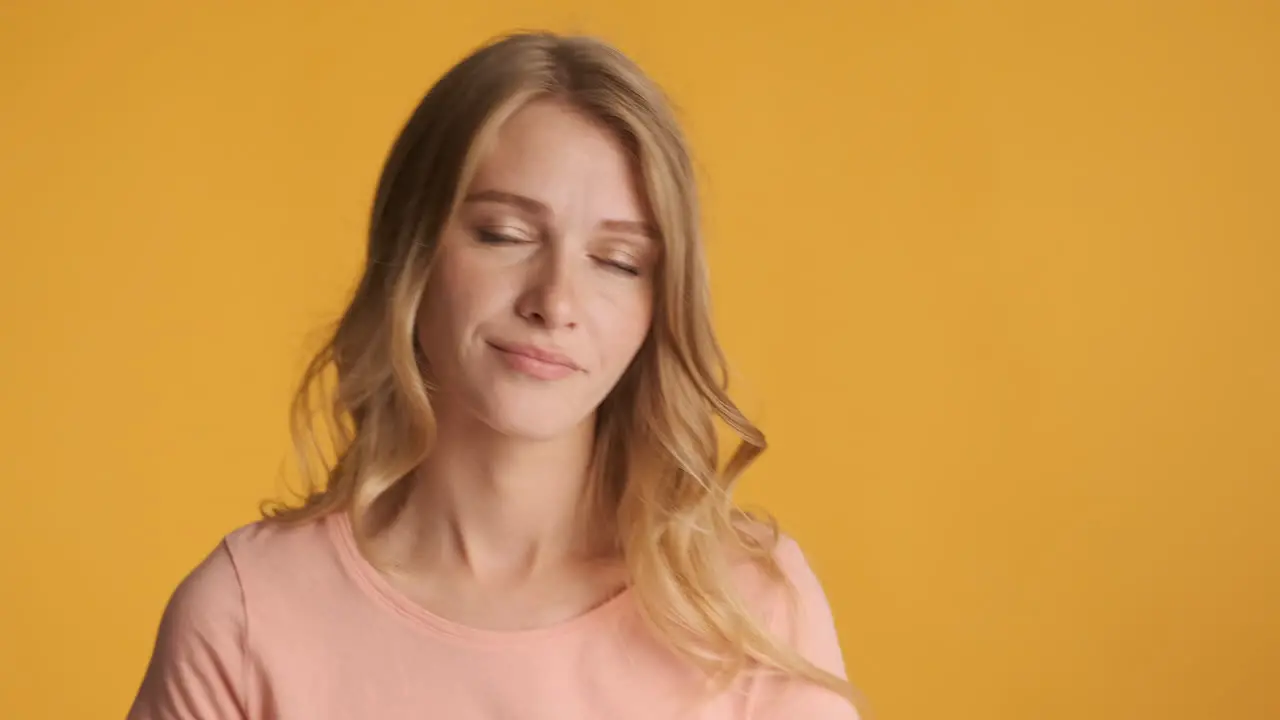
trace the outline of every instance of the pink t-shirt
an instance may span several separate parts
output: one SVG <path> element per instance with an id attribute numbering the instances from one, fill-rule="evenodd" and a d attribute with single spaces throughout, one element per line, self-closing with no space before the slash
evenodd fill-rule
<path id="1" fill-rule="evenodd" d="M 294 529 L 259 522 L 231 533 L 176 589 L 161 622 L 155 649 L 129 720 L 259 719 L 288 720 L 744 720 L 852 720 L 858 716 L 847 700 L 812 684 L 765 675 L 741 676 L 729 690 L 709 695 L 698 672 L 658 643 L 645 629 L 627 591 L 572 621 L 541 629 L 505 633 L 465 627 L 430 613 L 394 589 L 357 551 L 348 518 L 339 514 Z M 800 595 L 794 614 L 781 589 L 747 566 L 742 571 L 742 588 L 760 617 L 820 667 L 844 676 L 844 667 L 830 610 L 820 585 L 795 542 L 785 537 L 776 556 Z"/>

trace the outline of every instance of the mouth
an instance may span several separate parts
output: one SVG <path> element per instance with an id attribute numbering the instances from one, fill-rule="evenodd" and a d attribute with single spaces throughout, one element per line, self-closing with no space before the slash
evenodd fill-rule
<path id="1" fill-rule="evenodd" d="M 565 354 L 557 351 L 526 344 L 500 343 L 490 341 L 488 344 L 497 351 L 504 361 L 514 370 L 539 379 L 549 380 L 560 379 L 582 370 L 580 366 Z"/>

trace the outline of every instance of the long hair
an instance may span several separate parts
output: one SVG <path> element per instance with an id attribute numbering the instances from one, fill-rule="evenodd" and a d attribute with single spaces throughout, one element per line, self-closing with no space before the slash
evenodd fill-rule
<path id="1" fill-rule="evenodd" d="M 730 494 L 739 475 L 765 447 L 765 439 L 728 396 L 725 358 L 713 332 L 694 172 L 685 139 L 664 94 L 622 53 L 596 39 L 524 32 L 498 39 L 461 60 L 428 91 L 396 140 L 381 175 L 373 207 L 363 276 L 330 338 L 308 365 L 294 400 L 292 430 L 302 473 L 310 484 L 300 504 L 265 509 L 267 517 L 277 522 L 302 522 L 337 512 L 349 513 L 358 536 L 368 536 L 404 492 L 407 478 L 432 450 L 435 426 L 430 396 L 415 354 L 415 325 L 439 232 L 456 208 L 483 149 L 501 123 L 530 100 L 549 97 L 568 103 L 610 128 L 629 151 L 664 251 L 656 282 L 653 324 L 635 359 L 598 410 L 590 483 L 594 505 L 626 563 L 633 593 L 642 614 L 657 637 L 723 685 L 747 670 L 773 671 L 810 681 L 850 697 L 849 683 L 807 661 L 785 642 L 771 636 L 753 617 L 735 588 L 731 559 L 745 556 L 776 582 L 785 580 L 772 555 L 778 536 L 772 521 L 760 521 L 735 507 Z M 722 470 L 715 425 L 716 417 L 742 440 Z"/>

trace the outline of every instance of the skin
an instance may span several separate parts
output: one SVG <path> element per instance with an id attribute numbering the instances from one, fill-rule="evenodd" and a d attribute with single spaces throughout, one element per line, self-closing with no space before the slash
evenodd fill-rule
<path id="1" fill-rule="evenodd" d="M 438 443 L 415 479 L 405 508 L 375 542 L 390 562 L 386 575 L 401 591 L 432 612 L 473 627 L 507 630 L 546 626 L 577 616 L 619 592 L 625 582 L 617 560 L 591 547 L 581 509 L 596 410 L 630 365 L 650 329 L 659 246 L 652 236 L 627 152 L 607 128 L 559 101 L 541 100 L 524 107 L 504 123 L 439 240 L 435 269 L 420 311 L 417 336 L 437 392 L 432 397 L 439 427 Z M 540 350 L 560 356 L 554 363 L 534 358 Z"/>

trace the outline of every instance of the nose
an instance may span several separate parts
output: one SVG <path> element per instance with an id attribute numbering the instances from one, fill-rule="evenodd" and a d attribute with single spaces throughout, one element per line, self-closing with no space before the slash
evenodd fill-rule
<path id="1" fill-rule="evenodd" d="M 520 295 L 517 312 L 523 319 L 546 329 L 571 329 L 577 325 L 579 309 L 578 287 L 580 270 L 566 252 L 550 250 L 541 254 L 531 271 L 525 292 Z"/>

